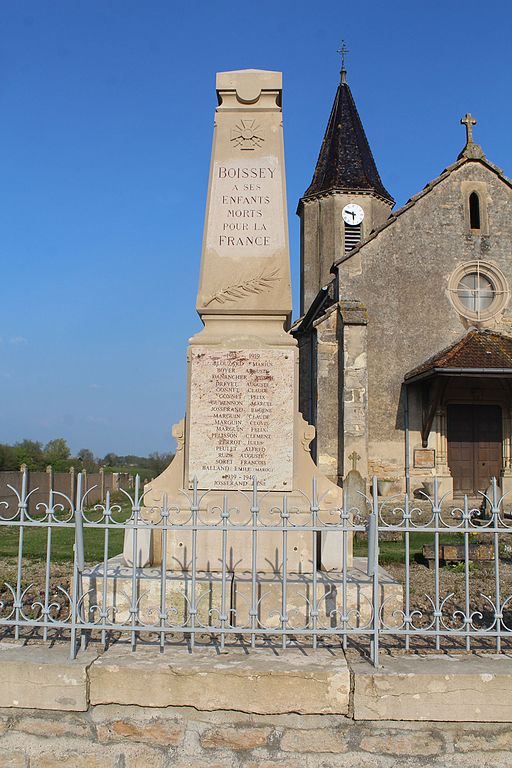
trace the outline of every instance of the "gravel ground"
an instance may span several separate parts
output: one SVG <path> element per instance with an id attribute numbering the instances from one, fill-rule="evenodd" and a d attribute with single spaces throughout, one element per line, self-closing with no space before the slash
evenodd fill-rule
<path id="1" fill-rule="evenodd" d="M 471 563 L 469 575 L 470 612 L 473 616 L 473 627 L 480 629 L 491 628 L 494 622 L 494 609 L 490 601 L 495 602 L 495 580 L 494 563 Z M 410 607 L 415 628 L 424 629 L 431 625 L 433 617 L 433 606 L 428 598 L 435 599 L 434 569 L 414 561 L 410 566 Z M 440 600 L 447 598 L 443 608 L 443 623 L 446 629 L 461 629 L 464 625 L 463 616 L 456 611 L 464 611 L 466 597 L 465 588 L 465 575 L 460 565 L 440 567 Z M 30 618 L 37 618 L 41 610 L 37 603 L 44 599 L 45 565 L 42 561 L 23 560 L 23 586 L 33 583 L 24 596 L 25 615 Z M 71 583 L 71 563 L 56 564 L 52 564 L 49 594 L 53 606 L 51 615 L 62 620 L 66 617 L 69 609 L 69 603 L 60 586 L 69 592 Z M 5 582 L 16 585 L 16 560 L 4 559 L 0 564 L 0 605 L 0 618 L 5 618 L 12 610 L 13 597 Z M 512 561 L 500 559 L 500 587 L 502 604 L 511 596 L 510 603 L 503 608 L 503 621 L 512 634 Z M 404 637 L 383 636 L 380 642 L 384 651 L 401 652 L 404 647 Z M 464 638 L 449 637 L 441 639 L 441 648 L 449 651 L 464 650 Z M 423 652 L 435 649 L 433 639 L 411 638 L 411 649 Z M 388 573 L 398 581 L 404 582 L 404 566 L 400 564 L 390 564 L 385 566 Z M 472 639 L 472 650 L 482 649 L 493 650 L 495 642 L 492 638 Z M 351 640 L 350 645 L 356 653 L 368 651 L 369 638 L 362 637 Z M 506 639 L 503 644 L 505 649 L 512 644 Z"/>
<path id="2" fill-rule="evenodd" d="M 22 564 L 22 583 L 24 589 L 28 587 L 23 599 L 24 613 L 29 618 L 34 619 L 39 616 L 41 609 L 37 604 L 41 599 L 44 603 L 45 591 L 45 561 L 23 559 Z M 68 563 L 51 563 L 49 586 L 49 602 L 55 604 L 50 615 L 54 618 L 62 618 L 66 615 L 69 608 L 69 602 L 59 587 L 70 590 L 72 571 L 72 565 Z M 0 604 L 0 618 L 4 618 L 12 611 L 13 595 L 7 584 L 15 590 L 17 581 L 17 559 L 4 558 L 0 564 Z"/>

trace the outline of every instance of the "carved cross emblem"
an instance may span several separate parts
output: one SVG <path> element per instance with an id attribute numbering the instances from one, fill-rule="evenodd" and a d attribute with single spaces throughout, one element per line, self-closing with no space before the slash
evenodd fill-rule
<path id="1" fill-rule="evenodd" d="M 357 464 L 361 457 L 356 451 L 353 451 L 351 455 L 348 456 L 349 460 L 351 460 L 352 464 L 352 470 L 356 471 L 357 469 Z"/>

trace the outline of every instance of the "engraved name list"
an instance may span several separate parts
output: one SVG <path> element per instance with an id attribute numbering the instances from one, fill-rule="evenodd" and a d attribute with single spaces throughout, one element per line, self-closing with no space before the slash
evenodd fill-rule
<path id="1" fill-rule="evenodd" d="M 293 359 L 289 352 L 274 349 L 252 350 L 233 350 L 197 348 L 192 351 L 191 372 L 191 412 L 194 416 L 190 431 L 189 464 L 189 480 L 197 476 L 200 488 L 227 489 L 250 487 L 253 475 L 257 477 L 259 485 L 268 489 L 286 490 L 292 487 L 293 457 Z"/>

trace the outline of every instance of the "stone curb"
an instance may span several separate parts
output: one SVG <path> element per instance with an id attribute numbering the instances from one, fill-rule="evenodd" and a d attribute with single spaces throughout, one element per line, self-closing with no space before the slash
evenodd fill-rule
<path id="1" fill-rule="evenodd" d="M 275 655 L 267 651 L 218 653 L 209 649 L 200 649 L 192 654 L 183 649 L 168 650 L 162 654 L 153 649 L 141 647 L 134 654 L 126 647 L 114 647 L 101 654 L 92 651 L 80 652 L 76 661 L 69 660 L 69 647 L 24 646 L 11 643 L 0 643 L 0 707 L 39 710 L 86 711 L 90 705 L 114 704 L 147 707 L 191 707 L 200 711 L 222 710 L 261 715 L 296 713 L 303 715 L 340 715 L 359 720 L 379 721 L 512 722 L 512 658 L 503 656 L 414 656 L 386 659 L 378 670 L 359 660 L 348 665 L 341 651 L 333 654 L 323 650 L 303 654 L 293 650 Z"/>
<path id="2" fill-rule="evenodd" d="M 0 707 L 32 708 L 46 710 L 77 711 L 86 711 L 89 705 L 88 684 L 88 670 L 99 654 L 90 650 L 80 654 L 76 660 L 69 659 L 69 644 L 55 647 L 41 646 L 26 646 L 0 642 Z"/>
<path id="3" fill-rule="evenodd" d="M 430 655 L 420 656 L 416 655 L 385 660 L 378 670 L 366 662 L 357 662 L 350 665 L 352 680 L 353 698 L 351 712 L 354 720 L 389 720 L 465 722 L 512 722 L 512 658 L 501 656 L 462 656 Z"/>
<path id="4" fill-rule="evenodd" d="M 236 652 L 221 654 L 206 649 L 192 653 L 180 650 L 161 654 L 153 650 L 141 648 L 135 651 L 111 649 L 93 664 L 90 671 L 90 701 L 93 705 L 111 703 L 152 707 L 191 706 L 199 710 L 231 710 L 259 714 L 274 714 L 294 712 L 301 714 L 335 714 L 344 715 L 348 714 L 350 687 L 350 673 L 343 653 L 330 654 L 321 650 L 307 656 L 295 651 L 288 651 L 281 655 L 258 651 L 247 654 Z"/>

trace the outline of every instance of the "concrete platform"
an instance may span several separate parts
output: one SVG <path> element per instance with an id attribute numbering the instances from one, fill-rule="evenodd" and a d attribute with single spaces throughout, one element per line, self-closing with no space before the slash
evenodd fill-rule
<path id="1" fill-rule="evenodd" d="M 355 720 L 386 720 L 480 722 L 512 722 L 512 657 L 484 655 L 436 656 L 428 654 L 385 659 L 378 669 L 364 662 L 350 664 L 353 683 L 353 715 Z"/>
<path id="2" fill-rule="evenodd" d="M 122 624 L 130 622 L 130 606 L 132 599 L 132 567 L 125 565 L 122 554 L 109 559 L 107 566 L 106 610 L 108 610 L 108 622 Z M 207 627 L 218 625 L 221 606 L 222 583 L 220 573 L 204 572 L 198 571 L 196 575 L 196 586 L 195 590 L 197 617 L 197 624 Z M 189 622 L 192 592 L 192 578 L 190 573 L 185 572 L 181 573 L 167 571 L 166 576 L 166 601 L 167 623 L 174 625 L 185 625 Z M 143 624 L 158 624 L 160 608 L 161 571 L 158 567 L 136 568 L 137 585 L 136 600 L 138 602 L 140 619 Z M 85 607 L 93 620 L 97 619 L 97 611 L 103 607 L 104 567 L 101 563 L 91 568 L 86 568 L 83 574 L 83 589 L 86 596 Z M 232 575 L 228 573 L 226 583 L 227 607 L 229 611 Z"/>
<path id="3" fill-rule="evenodd" d="M 354 558 L 352 567 L 347 569 L 346 592 L 346 605 L 344 606 L 343 578 L 341 573 L 318 571 L 317 576 L 316 599 L 318 614 L 317 627 L 324 629 L 342 626 L 343 607 L 348 617 L 348 626 L 352 628 L 368 626 L 372 620 L 373 608 L 373 578 L 366 575 L 366 558 Z M 297 629 L 299 635 L 301 627 L 311 626 L 310 614 L 313 607 L 313 586 L 311 574 L 288 573 L 286 601 L 289 626 Z M 282 579 L 272 574 L 258 574 L 257 583 L 258 619 L 261 626 L 279 628 L 282 597 Z M 401 583 L 394 579 L 381 567 L 379 573 L 380 594 L 379 599 L 385 624 L 391 627 L 397 620 L 394 612 L 403 608 L 403 589 Z M 237 627 L 250 627 L 250 612 L 252 589 L 251 573 L 242 573 L 233 574 L 232 615 Z"/>

